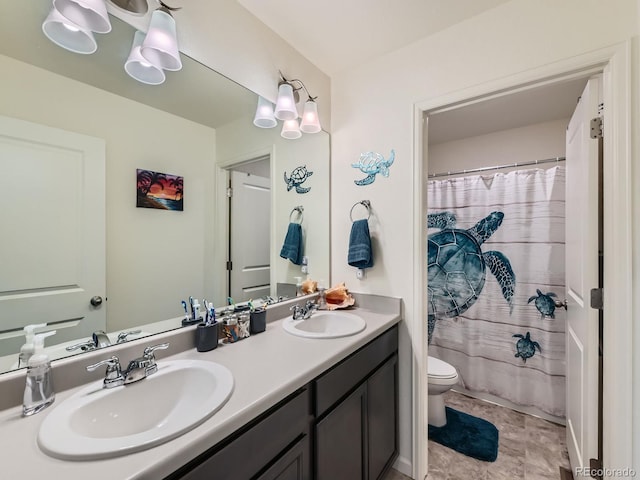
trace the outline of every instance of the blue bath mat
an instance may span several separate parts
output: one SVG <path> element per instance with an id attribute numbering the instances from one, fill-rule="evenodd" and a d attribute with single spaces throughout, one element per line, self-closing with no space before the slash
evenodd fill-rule
<path id="1" fill-rule="evenodd" d="M 444 427 L 427 426 L 429 439 L 470 457 L 485 461 L 492 462 L 496 460 L 498 452 L 498 430 L 494 425 L 487 421 L 467 414 L 445 406 L 447 423 Z"/>

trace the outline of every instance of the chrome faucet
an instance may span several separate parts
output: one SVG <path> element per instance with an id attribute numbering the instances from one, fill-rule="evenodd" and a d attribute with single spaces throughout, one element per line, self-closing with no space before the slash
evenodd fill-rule
<path id="1" fill-rule="evenodd" d="M 66 347 L 66 350 L 71 352 L 77 350 L 86 351 L 90 351 L 112 345 L 108 336 L 104 331 L 100 330 L 93 333 L 92 335 L 92 339 Z M 118 344 L 126 342 L 129 335 L 141 334 L 141 330 L 133 330 L 119 333 L 116 342 Z"/>
<path id="2" fill-rule="evenodd" d="M 290 309 L 293 313 L 293 320 L 298 320 L 302 319 L 305 320 L 310 318 L 313 313 L 318 307 L 318 305 L 312 301 L 308 300 L 304 306 L 296 305 L 292 306 Z"/>
<path id="3" fill-rule="evenodd" d="M 168 348 L 169 343 L 164 343 L 145 348 L 142 356 L 130 361 L 126 371 L 122 371 L 121 365 L 117 356 L 113 356 L 109 358 L 92 365 L 87 366 L 86 370 L 90 372 L 95 370 L 101 366 L 107 366 L 103 383 L 103 388 L 112 388 L 136 382 L 145 378 L 157 372 L 157 366 L 154 351 Z"/>
<path id="4" fill-rule="evenodd" d="M 157 372 L 157 366 L 154 352 L 157 350 L 166 349 L 169 347 L 169 343 L 164 343 L 145 348 L 142 356 L 130 361 L 126 371 L 123 375 L 125 378 L 124 383 L 127 384 L 135 382 L 145 378 Z"/>

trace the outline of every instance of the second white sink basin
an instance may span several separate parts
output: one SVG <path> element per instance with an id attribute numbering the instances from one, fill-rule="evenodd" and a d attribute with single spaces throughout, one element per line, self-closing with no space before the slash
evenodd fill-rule
<path id="1" fill-rule="evenodd" d="M 150 448 L 175 438 L 205 421 L 224 405 L 233 390 L 233 376 L 227 368 L 217 363 L 198 360 L 158 360 L 158 372 L 135 383 L 110 389 L 102 389 L 102 381 L 96 382 L 79 391 L 53 408 L 41 425 L 38 436 L 38 445 L 47 455 L 66 460 L 95 460 L 114 457 Z"/>
<path id="2" fill-rule="evenodd" d="M 358 333 L 366 328 L 366 322 L 359 316 L 351 313 L 332 311 L 315 312 L 309 319 L 303 320 L 294 320 L 290 317 L 283 321 L 283 327 L 287 332 L 301 337 L 312 338 L 335 338 L 353 335 Z"/>

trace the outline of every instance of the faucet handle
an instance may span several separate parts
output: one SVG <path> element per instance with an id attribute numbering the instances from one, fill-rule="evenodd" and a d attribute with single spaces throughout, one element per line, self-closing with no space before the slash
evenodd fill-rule
<path id="1" fill-rule="evenodd" d="M 93 341 L 92 340 L 88 340 L 88 341 L 83 342 L 69 346 L 66 347 L 66 351 L 70 351 L 68 352 L 74 351 L 79 349 L 83 351 L 87 351 L 94 350 L 96 347 Z"/>
<path id="2" fill-rule="evenodd" d="M 95 364 L 89 365 L 86 368 L 87 371 L 91 372 L 102 366 L 106 365 L 107 367 L 103 384 L 104 388 L 110 388 L 124 384 L 124 378 L 122 374 L 121 366 L 118 357 L 115 355 L 107 359 L 101 361 Z"/>
<path id="3" fill-rule="evenodd" d="M 154 351 L 159 350 L 163 350 L 168 348 L 169 347 L 169 343 L 162 343 L 164 344 L 159 344 L 144 348 L 143 357 L 147 359 L 153 360 L 155 361 Z"/>
<path id="4" fill-rule="evenodd" d="M 126 341 L 128 336 L 131 335 L 136 335 L 141 333 L 141 330 L 137 329 L 139 330 L 124 331 L 119 333 L 116 342 L 117 344 L 122 343 Z"/>

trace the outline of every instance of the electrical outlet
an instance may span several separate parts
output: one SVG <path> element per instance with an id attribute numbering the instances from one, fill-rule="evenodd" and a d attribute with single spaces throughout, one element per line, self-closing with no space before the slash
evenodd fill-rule
<path id="1" fill-rule="evenodd" d="M 356 272 L 356 278 L 359 279 L 363 279 L 365 276 L 365 270 L 363 269 L 358 269 Z"/>
<path id="2" fill-rule="evenodd" d="M 308 265 L 308 258 L 307 256 L 303 256 L 302 259 L 302 265 Z"/>
<path id="3" fill-rule="evenodd" d="M 303 265 L 301 268 L 301 272 L 304 274 L 308 274 L 309 270 L 308 271 L 308 267 L 307 265 Z"/>

